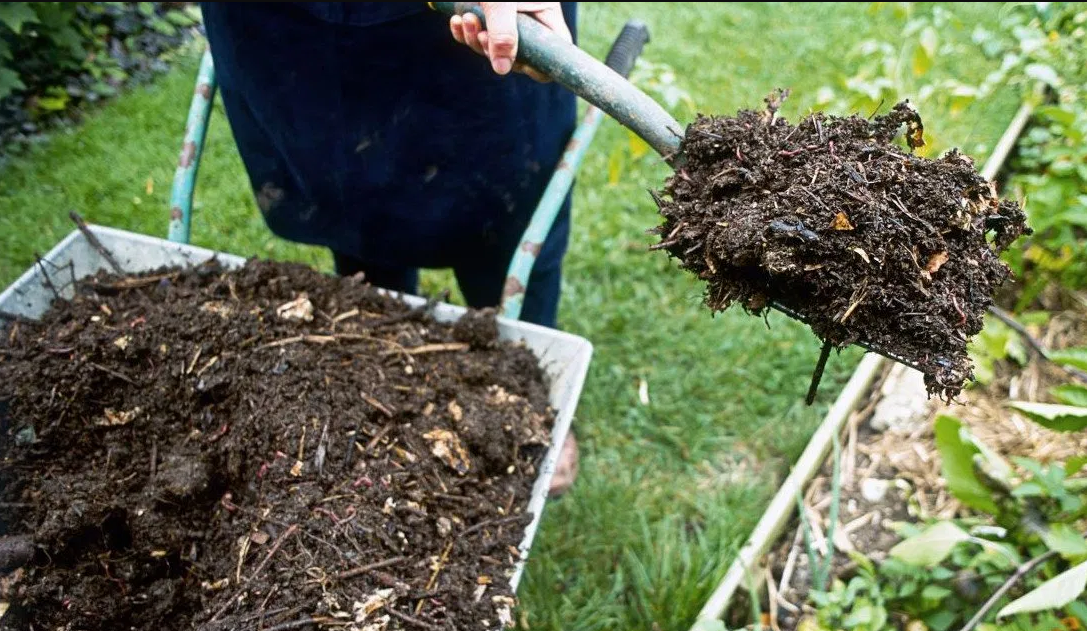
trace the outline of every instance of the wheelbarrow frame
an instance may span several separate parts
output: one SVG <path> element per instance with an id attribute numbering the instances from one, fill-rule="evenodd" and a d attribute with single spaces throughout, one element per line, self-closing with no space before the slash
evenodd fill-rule
<path id="1" fill-rule="evenodd" d="M 604 117 L 604 113 L 591 103 L 569 140 L 513 255 L 508 267 L 499 308 L 500 315 L 519 320 L 530 276 L 541 248 L 573 184 L 575 176 Z M 203 53 L 187 118 L 184 136 L 169 200 L 170 216 L 167 239 L 172 242 L 190 244 L 195 186 L 200 163 L 206 144 L 207 133 L 218 85 L 210 46 Z M 606 57 L 605 64 L 623 76 L 628 76 L 649 37 L 648 28 L 639 20 L 629 20 L 619 34 Z"/>

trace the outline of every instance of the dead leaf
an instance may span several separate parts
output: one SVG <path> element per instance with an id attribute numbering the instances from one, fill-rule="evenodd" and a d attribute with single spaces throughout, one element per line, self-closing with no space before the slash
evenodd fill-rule
<path id="1" fill-rule="evenodd" d="M 164 550 L 152 550 L 150 554 L 151 558 L 164 558 L 168 553 Z"/>
<path id="2" fill-rule="evenodd" d="M 463 417 L 463 411 L 456 400 L 452 400 L 448 406 L 448 410 L 452 417 L 455 422 L 460 422 Z"/>
<path id="3" fill-rule="evenodd" d="M 925 269 L 928 273 L 933 274 L 937 272 L 949 259 L 949 253 L 945 251 L 941 251 L 932 255 L 926 265 Z"/>
<path id="4" fill-rule="evenodd" d="M 353 607 L 355 615 L 355 622 L 360 623 L 365 621 L 368 616 L 388 605 L 394 598 L 395 591 L 391 588 L 378 590 L 368 596 L 363 602 L 355 601 Z"/>
<path id="5" fill-rule="evenodd" d="M 201 311 L 218 315 L 223 318 L 226 319 L 232 315 L 233 311 L 229 306 L 222 302 L 218 301 L 209 301 L 200 306 Z"/>
<path id="6" fill-rule="evenodd" d="M 866 263 L 870 264 L 870 260 L 866 252 L 862 248 L 858 247 L 853 247 L 853 251 L 857 253 Z"/>
<path id="7" fill-rule="evenodd" d="M 289 474 L 295 477 L 299 477 L 301 474 L 303 466 L 303 462 L 300 460 L 296 460 L 295 464 L 292 467 Z"/>
<path id="8" fill-rule="evenodd" d="M 470 468 L 470 462 L 467 453 L 456 434 L 448 430 L 436 429 L 425 434 L 424 438 L 431 442 L 431 452 L 458 473 L 464 475 Z"/>
<path id="9" fill-rule="evenodd" d="M 130 337 L 126 336 L 123 336 L 116 339 L 113 344 L 122 351 L 126 349 L 130 342 Z"/>
<path id="10" fill-rule="evenodd" d="M 149 195 L 153 194 L 154 188 L 154 181 L 152 176 L 149 176 L 146 181 L 145 188 L 146 194 Z"/>
<path id="11" fill-rule="evenodd" d="M 838 212 L 835 216 L 831 226 L 834 230 L 844 231 L 842 230 L 853 230 L 854 226 L 844 212 Z"/>
<path id="12" fill-rule="evenodd" d="M 521 397 L 510 393 L 502 387 L 498 385 L 492 385 L 488 387 L 486 400 L 488 405 L 497 406 L 503 406 L 521 401 Z"/>
<path id="13" fill-rule="evenodd" d="M 131 423 L 138 415 L 141 411 L 141 407 L 137 407 L 129 411 L 117 412 L 109 407 L 104 410 L 105 418 L 98 420 L 96 424 L 100 426 L 122 426 Z"/>
<path id="14" fill-rule="evenodd" d="M 302 320 L 308 322 L 313 320 L 313 306 L 309 299 L 307 294 L 303 292 L 298 298 L 280 306 L 275 310 L 279 318 L 290 320 Z"/>
<path id="15" fill-rule="evenodd" d="M 223 578 L 214 582 L 202 581 L 201 587 L 207 591 L 217 591 L 225 588 L 229 586 L 230 582 L 229 578 Z"/>
<path id="16" fill-rule="evenodd" d="M 434 406 L 433 402 L 428 402 L 426 406 L 423 411 L 424 416 L 428 417 L 432 414 L 434 410 Z"/>
<path id="17" fill-rule="evenodd" d="M 270 536 L 266 533 L 261 531 L 257 531 L 250 534 L 250 540 L 254 543 L 258 545 L 264 545 L 268 540 Z"/>

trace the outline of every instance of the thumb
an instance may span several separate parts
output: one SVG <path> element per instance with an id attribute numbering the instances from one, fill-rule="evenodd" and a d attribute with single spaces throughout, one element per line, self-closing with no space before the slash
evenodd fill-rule
<path id="1" fill-rule="evenodd" d="M 486 22 L 487 42 L 487 52 L 495 72 L 501 75 L 509 74 L 517 54 L 518 43 L 517 22 L 517 3 L 509 2 L 482 2 L 482 6 Z"/>

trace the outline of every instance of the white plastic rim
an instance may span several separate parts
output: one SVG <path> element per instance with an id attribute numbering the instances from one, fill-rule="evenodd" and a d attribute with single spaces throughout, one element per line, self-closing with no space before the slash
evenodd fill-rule
<path id="1" fill-rule="evenodd" d="M 567 437 L 582 390 L 593 351 L 591 343 L 582 337 L 529 323 L 498 317 L 499 338 L 515 342 L 523 341 L 539 360 L 549 382 L 549 402 L 556 414 L 551 443 L 545 455 L 526 510 L 534 516 L 519 547 L 521 557 L 510 579 L 512 590 L 517 591 L 542 515 L 561 449 Z M 51 283 L 62 296 L 71 297 L 72 282 L 111 268 L 102 256 L 87 240 L 86 236 L 77 229 L 72 231 L 35 265 L 0 294 L 0 312 L 35 319 L 47 311 L 54 297 L 42 271 L 44 267 Z M 144 272 L 167 266 L 194 267 L 213 258 L 229 268 L 241 267 L 246 261 L 242 257 L 112 228 L 92 225 L 88 227 L 126 273 Z M 432 313 L 439 322 L 456 321 L 466 312 L 465 308 L 439 302 Z M 421 297 L 383 292 L 412 306 L 424 305 L 426 301 Z"/>

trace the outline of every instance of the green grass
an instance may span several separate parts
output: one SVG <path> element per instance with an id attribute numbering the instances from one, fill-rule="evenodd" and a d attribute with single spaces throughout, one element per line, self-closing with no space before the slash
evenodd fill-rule
<path id="1" fill-rule="evenodd" d="M 596 352 L 575 423 L 582 447 L 581 475 L 572 493 L 547 508 L 521 594 L 530 629 L 686 630 L 858 360 L 855 350 L 832 358 L 816 406 L 802 404 L 819 345 L 805 329 L 776 315 L 765 322 L 735 312 L 713 318 L 700 304 L 701 287 L 660 253 L 646 253 L 657 218 L 646 189 L 659 186 L 667 171 L 652 154 L 636 160 L 623 151 L 629 138 L 614 122 L 606 120 L 579 174 L 573 239 L 567 262 L 561 326 L 594 342 Z M 78 129 L 57 135 L 0 172 L 0 280 L 5 286 L 71 229 L 66 212 L 75 208 L 91 222 L 163 236 L 167 226 L 167 198 L 197 64 L 191 57 L 153 86 L 136 90 L 103 108 Z M 718 114 L 761 105 L 761 98 L 776 86 L 794 90 L 782 113 L 794 119 L 815 102 L 815 90 L 850 72 L 844 53 L 856 42 L 873 36 L 895 41 L 902 24 L 869 15 L 864 4 L 582 4 L 582 46 L 601 58 L 627 18 L 636 17 L 649 23 L 652 39 L 643 56 L 670 65 L 701 111 Z M 198 181 L 193 243 L 236 253 L 304 261 L 329 270 L 325 252 L 288 244 L 268 233 L 253 202 L 223 114 L 216 109 Z M 923 111 L 927 128 L 946 146 L 957 145 L 981 159 L 1011 118 L 1018 101 L 1010 94 L 973 106 L 953 118 L 947 111 Z M 970 52 L 938 61 L 936 72 L 974 80 L 992 68 Z M 950 6 L 961 19 L 993 27 L 993 6 L 962 4 Z M 429 291 L 451 282 L 445 272 L 428 272 L 423 279 Z M 610 156 L 621 156 L 618 181 L 609 184 Z M 647 381 L 650 404 L 638 402 L 638 385 Z M 676 110 L 681 121 L 689 120 L 690 112 Z"/>

